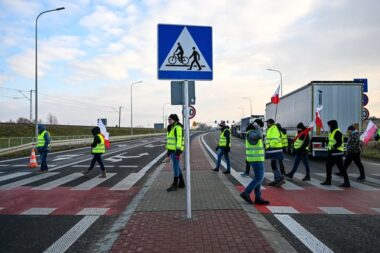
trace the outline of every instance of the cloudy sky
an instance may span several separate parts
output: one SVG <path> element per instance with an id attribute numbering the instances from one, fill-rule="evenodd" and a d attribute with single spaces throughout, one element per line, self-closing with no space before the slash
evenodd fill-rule
<path id="1" fill-rule="evenodd" d="M 271 68 L 280 70 L 283 75 L 283 93 L 288 93 L 314 80 L 351 80 L 355 78 L 368 78 L 369 88 L 369 109 L 371 116 L 380 116 L 380 2 L 373 0 L 242 0 L 238 1 L 224 0 L 79 0 L 72 1 L 50 0 L 0 0 L 0 121 L 15 120 L 19 117 L 29 118 L 29 101 L 19 91 L 29 96 L 28 90 L 34 89 L 34 63 L 35 19 L 40 12 L 64 6 L 65 10 L 43 14 L 38 22 L 39 88 L 39 118 L 45 122 L 49 113 L 56 116 L 60 124 L 94 125 L 97 118 L 107 118 L 110 125 L 118 125 L 118 110 L 121 105 L 121 126 L 130 126 L 130 84 L 140 80 L 144 81 L 133 86 L 133 125 L 151 126 L 156 122 L 162 122 L 163 108 L 166 114 L 173 112 L 180 113 L 178 106 L 164 105 L 170 101 L 170 81 L 157 81 L 157 24 L 180 24 L 213 26 L 213 47 L 214 81 L 196 81 L 196 121 L 209 122 L 216 120 L 237 120 L 250 112 L 249 101 L 242 97 L 252 98 L 253 114 L 264 114 L 264 108 L 279 83 L 279 74 L 265 70 Z"/>

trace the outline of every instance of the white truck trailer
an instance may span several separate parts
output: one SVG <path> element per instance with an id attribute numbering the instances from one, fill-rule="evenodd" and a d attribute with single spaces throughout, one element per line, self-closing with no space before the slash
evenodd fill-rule
<path id="1" fill-rule="evenodd" d="M 323 123 L 323 129 L 318 129 L 315 125 L 310 134 L 311 139 L 310 150 L 311 156 L 327 156 L 327 152 L 328 128 L 327 121 L 334 119 L 337 120 L 339 127 L 345 135 L 348 125 L 355 124 L 358 130 L 362 131 L 362 114 L 363 110 L 362 101 L 362 83 L 351 81 L 312 81 L 312 82 L 292 92 L 281 97 L 280 102 L 277 106 L 277 110 L 276 123 L 280 123 L 283 128 L 287 129 L 289 141 L 291 144 L 297 132 L 296 126 L 300 121 L 307 127 L 311 122 L 315 121 L 316 109 L 323 105 L 322 111 L 320 113 Z M 265 119 L 271 118 L 275 119 L 276 105 L 272 103 L 266 103 Z M 293 154 L 292 145 L 289 145 L 289 152 Z M 345 143 L 347 139 L 345 136 Z"/>

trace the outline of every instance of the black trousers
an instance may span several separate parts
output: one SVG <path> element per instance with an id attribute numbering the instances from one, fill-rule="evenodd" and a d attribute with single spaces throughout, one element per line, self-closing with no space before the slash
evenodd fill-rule
<path id="1" fill-rule="evenodd" d="M 105 171 L 105 169 L 102 158 L 101 153 L 94 153 L 93 156 L 90 166 L 88 169 L 88 170 L 92 170 L 95 164 L 95 162 L 99 162 L 98 163 L 100 167 L 103 172 Z"/>
<path id="2" fill-rule="evenodd" d="M 350 165 L 353 160 L 354 162 L 358 168 L 360 172 L 360 176 L 365 176 L 364 167 L 361 161 L 361 156 L 360 152 L 358 153 L 351 153 L 347 154 L 346 158 L 344 162 L 344 168 L 346 172 L 347 170 Z"/>
<path id="3" fill-rule="evenodd" d="M 346 171 L 343 166 L 343 157 L 342 155 L 332 156 L 334 155 L 329 155 L 326 162 L 326 180 L 327 182 L 331 182 L 332 174 L 332 169 L 334 165 L 337 165 L 339 171 L 343 177 L 345 183 L 349 183 L 349 179 Z"/>

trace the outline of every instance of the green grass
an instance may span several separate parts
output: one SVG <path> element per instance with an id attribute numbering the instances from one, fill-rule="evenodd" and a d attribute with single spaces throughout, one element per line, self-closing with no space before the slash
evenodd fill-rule
<path id="1" fill-rule="evenodd" d="M 380 143 L 373 141 L 372 141 L 367 144 L 368 145 L 363 146 L 362 152 L 362 156 L 364 157 L 371 158 L 380 159 Z"/>

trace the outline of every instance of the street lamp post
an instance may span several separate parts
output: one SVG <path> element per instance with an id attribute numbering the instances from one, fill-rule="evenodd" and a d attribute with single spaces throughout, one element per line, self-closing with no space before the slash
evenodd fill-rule
<path id="1" fill-rule="evenodd" d="M 164 103 L 163 106 L 163 116 L 162 114 L 163 120 L 163 126 L 165 129 L 165 122 L 166 124 L 165 115 L 165 105 L 169 105 L 171 103 Z"/>
<path id="2" fill-rule="evenodd" d="M 36 143 L 38 139 L 38 62 L 37 39 L 37 35 L 38 19 L 42 14 L 50 12 L 64 10 L 65 8 L 66 7 L 62 7 L 54 9 L 53 9 L 41 12 L 37 17 L 35 23 L 35 125 Z"/>
<path id="3" fill-rule="evenodd" d="M 250 114 L 252 117 L 252 102 L 251 98 L 247 97 L 243 97 L 243 99 L 245 99 L 249 100 L 250 104 Z"/>
<path id="4" fill-rule="evenodd" d="M 276 72 L 280 74 L 280 84 L 281 92 L 280 92 L 282 97 L 283 93 L 282 82 L 282 74 L 279 70 L 273 69 L 267 69 L 268 71 L 272 71 Z"/>
<path id="5" fill-rule="evenodd" d="M 133 85 L 140 83 L 142 83 L 142 81 L 138 81 L 131 84 L 131 135 L 133 135 L 133 109 L 132 104 L 133 106 L 132 97 L 133 99 L 132 93 L 132 89 Z"/>

